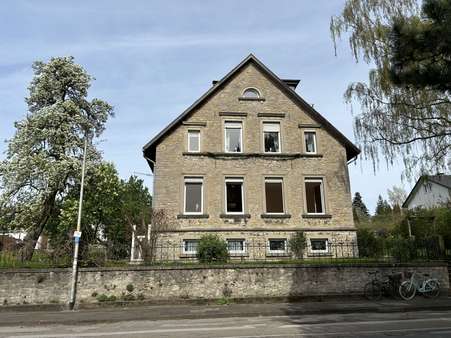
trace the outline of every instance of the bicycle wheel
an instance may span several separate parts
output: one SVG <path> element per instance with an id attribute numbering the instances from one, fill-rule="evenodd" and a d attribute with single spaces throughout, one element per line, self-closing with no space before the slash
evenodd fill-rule
<path id="1" fill-rule="evenodd" d="M 423 295 L 428 298 L 435 298 L 439 296 L 440 292 L 440 285 L 438 282 L 438 281 L 431 279 L 432 280 L 428 280 L 425 282 Z"/>
<path id="2" fill-rule="evenodd" d="M 372 301 L 381 299 L 382 295 L 382 287 L 380 283 L 378 282 L 373 281 L 365 284 L 364 290 L 364 294 L 367 299 Z"/>
<path id="3" fill-rule="evenodd" d="M 407 280 L 402 283 L 399 288 L 399 293 L 401 297 L 405 300 L 410 300 L 414 298 L 416 293 L 416 288 L 410 280 Z"/>

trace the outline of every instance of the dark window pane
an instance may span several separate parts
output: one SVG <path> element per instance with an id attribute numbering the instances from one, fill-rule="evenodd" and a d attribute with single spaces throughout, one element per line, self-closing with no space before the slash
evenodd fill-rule
<path id="1" fill-rule="evenodd" d="M 185 212 L 201 212 L 202 202 L 202 183 L 194 182 L 187 182 L 185 183 L 186 191 L 186 203 Z"/>
<path id="2" fill-rule="evenodd" d="M 313 251 L 317 251 L 321 250 L 322 251 L 326 251 L 327 249 L 327 241 L 324 239 L 312 239 L 311 242 L 311 248 Z"/>
<path id="3" fill-rule="evenodd" d="M 198 241 L 196 240 L 185 240 L 184 243 L 184 251 L 187 252 L 195 253 L 197 251 Z"/>
<path id="4" fill-rule="evenodd" d="M 322 191 L 321 182 L 306 182 L 305 184 L 306 190 L 306 194 L 307 212 L 310 213 L 322 213 L 323 211 L 322 198 Z"/>
<path id="5" fill-rule="evenodd" d="M 242 197 L 242 183 L 240 182 L 227 182 L 226 184 L 227 208 L 227 212 L 243 212 Z"/>
<path id="6" fill-rule="evenodd" d="M 280 182 L 265 182 L 266 205 L 266 212 L 271 213 L 282 213 L 284 212 L 283 208 L 283 204 L 282 183 Z"/>
<path id="7" fill-rule="evenodd" d="M 226 151 L 231 152 L 241 152 L 241 129 L 237 128 L 226 128 Z"/>
<path id="8" fill-rule="evenodd" d="M 265 152 L 278 152 L 279 150 L 279 133 L 277 132 L 270 132 L 266 131 L 265 133 L 264 131 L 264 136 Z"/>
<path id="9" fill-rule="evenodd" d="M 272 251 L 285 251 L 285 245 L 286 241 L 282 239 L 283 240 L 270 240 L 269 243 L 269 250 Z"/>
<path id="10" fill-rule="evenodd" d="M 305 140 L 306 152 L 312 153 L 316 152 L 315 146 L 315 133 L 313 132 L 305 132 Z"/>

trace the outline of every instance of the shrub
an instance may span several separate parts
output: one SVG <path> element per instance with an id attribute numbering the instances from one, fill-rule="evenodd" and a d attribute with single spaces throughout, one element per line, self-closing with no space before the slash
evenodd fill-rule
<path id="1" fill-rule="evenodd" d="M 220 238 L 216 235 L 203 235 L 199 241 L 196 255 L 199 262 L 204 263 L 224 263 L 228 261 L 229 255 L 226 241 Z"/>
<path id="2" fill-rule="evenodd" d="M 99 302 L 103 302 L 108 301 L 108 296 L 104 294 L 98 294 L 96 297 L 97 301 Z"/>
<path id="3" fill-rule="evenodd" d="M 289 247 L 292 252 L 296 258 L 303 258 L 303 254 L 306 246 L 306 239 L 303 232 L 299 231 L 295 233 L 295 235 L 290 238 L 289 243 Z"/>
<path id="4" fill-rule="evenodd" d="M 392 237 L 387 240 L 387 246 L 390 251 L 391 256 L 400 262 L 406 262 L 411 260 L 417 258 L 416 250 L 416 246 L 414 240 L 404 238 L 400 237 Z"/>
<path id="5" fill-rule="evenodd" d="M 360 257 L 373 257 L 377 258 L 383 255 L 383 239 L 375 235 L 375 234 L 372 230 L 364 228 L 357 229 L 357 239 L 359 254 Z"/>

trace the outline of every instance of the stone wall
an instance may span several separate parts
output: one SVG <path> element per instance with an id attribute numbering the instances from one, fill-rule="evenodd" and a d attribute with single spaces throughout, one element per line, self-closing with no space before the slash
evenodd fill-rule
<path id="1" fill-rule="evenodd" d="M 361 294 L 365 283 L 369 281 L 368 272 L 379 269 L 386 273 L 397 271 L 403 272 L 411 270 L 427 273 L 440 280 L 442 288 L 449 289 L 447 265 L 437 265 L 409 266 L 405 265 L 396 267 L 388 265 L 370 266 L 366 265 L 354 266 L 309 266 L 277 265 L 210 267 L 173 267 L 158 268 L 142 267 L 81 269 L 79 274 L 78 293 L 77 301 L 81 303 L 97 303 L 96 295 L 115 296 L 118 300 L 140 298 L 149 301 L 177 301 L 181 299 L 216 299 L 224 297 L 241 298 L 295 297 Z M 5 270 L 0 273 L 0 305 L 67 303 L 69 294 L 70 269 L 54 269 L 52 270 Z"/>

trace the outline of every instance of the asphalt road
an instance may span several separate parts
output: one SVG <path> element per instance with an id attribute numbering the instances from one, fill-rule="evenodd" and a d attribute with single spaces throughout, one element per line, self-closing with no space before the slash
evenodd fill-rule
<path id="1" fill-rule="evenodd" d="M 75 325 L 36 324 L 32 326 L 6 326 L 0 327 L 0 337 L 28 338 L 33 337 L 49 338 L 54 337 L 143 337 L 192 337 L 201 338 L 205 337 L 242 338 L 273 337 L 406 337 L 451 337 L 451 311 L 420 311 L 407 313 L 369 313 L 337 314 L 282 316 L 221 318 L 169 320 L 159 320 L 151 321 L 147 320 Z"/>

